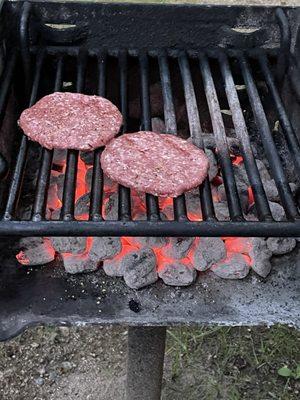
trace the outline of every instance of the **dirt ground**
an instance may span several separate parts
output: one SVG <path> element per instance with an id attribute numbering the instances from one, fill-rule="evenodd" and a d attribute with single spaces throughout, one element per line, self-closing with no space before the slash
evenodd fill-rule
<path id="1" fill-rule="evenodd" d="M 278 326 L 271 328 L 226 328 L 216 327 L 192 329 L 188 328 L 177 328 L 168 331 L 163 388 L 163 400 L 197 400 L 201 398 L 220 400 L 256 399 L 260 400 L 275 399 L 288 400 L 299 399 L 300 381 L 292 377 L 286 378 L 279 376 L 277 370 L 286 365 L 295 373 L 300 366 L 300 333 L 291 328 Z M 44 327 L 29 330 L 11 341 L 0 344 L 0 400 L 120 400 L 124 399 L 124 391 L 126 360 L 126 330 L 122 328 L 103 327 L 91 328 L 48 328 Z"/>
<path id="2" fill-rule="evenodd" d="M 216 400 L 246 400 L 250 399 L 259 400 L 295 400 L 300 398 L 300 331 L 284 326 L 246 328 L 213 327 L 175 328 L 168 330 L 162 400 L 197 400 L 201 399 Z M 29 329 L 19 336 L 5 343 L 0 343 L 0 400 L 125 400 L 124 395 L 126 368 L 126 345 L 127 333 L 125 327 L 71 327 L 40 327 Z M 277 371 L 285 366 L 289 368 L 287 377 L 280 376 Z M 267 290 L 262 281 L 262 290 Z M 290 307 L 294 306 L 292 300 Z"/>

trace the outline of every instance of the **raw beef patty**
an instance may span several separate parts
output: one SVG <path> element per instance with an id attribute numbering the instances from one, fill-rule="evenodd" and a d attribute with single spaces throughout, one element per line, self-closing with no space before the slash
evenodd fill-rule
<path id="1" fill-rule="evenodd" d="M 101 162 L 104 172 L 108 177 L 124 186 L 135 189 L 139 191 L 163 197 L 176 197 L 185 192 L 201 184 L 207 175 L 209 166 L 208 159 L 203 151 L 187 141 L 170 134 L 162 134 L 142 131 L 135 133 L 123 135 L 111 141 L 104 150 L 101 157 Z"/>
<path id="2" fill-rule="evenodd" d="M 92 96 L 75 93 L 67 93 L 56 92 L 44 97 L 31 107 L 23 111 L 20 117 L 19 124 L 23 131 L 30 139 L 38 142 L 43 146 L 49 149 L 68 149 L 91 150 L 104 145 L 115 136 L 118 132 L 122 123 L 122 116 L 117 107 L 108 100 L 98 96 Z"/>

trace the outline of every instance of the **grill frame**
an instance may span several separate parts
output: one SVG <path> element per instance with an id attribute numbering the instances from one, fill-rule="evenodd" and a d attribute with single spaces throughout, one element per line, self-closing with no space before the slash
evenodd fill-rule
<path id="1" fill-rule="evenodd" d="M 140 70 L 143 130 L 151 129 L 150 112 L 148 70 L 149 57 L 157 57 L 159 63 L 165 110 L 165 119 L 168 133 L 176 134 L 176 122 L 172 108 L 172 94 L 170 90 L 168 64 L 167 56 L 177 57 L 182 77 L 191 135 L 195 144 L 203 149 L 202 133 L 188 59 L 189 56 L 198 57 L 213 125 L 216 143 L 220 150 L 220 160 L 226 191 L 231 221 L 218 221 L 215 217 L 209 183 L 207 180 L 200 188 L 201 207 L 204 221 L 194 222 L 188 220 L 183 195 L 174 200 L 175 221 L 160 221 L 158 201 L 154 196 L 146 195 L 147 221 L 131 221 L 129 189 L 119 187 L 119 221 L 104 220 L 100 212 L 103 195 L 103 175 L 99 162 L 101 149 L 95 150 L 89 221 L 79 221 L 74 219 L 74 200 L 78 151 L 68 150 L 66 177 L 64 184 L 63 204 L 60 221 L 45 221 L 46 196 L 50 177 L 50 169 L 53 152 L 43 149 L 42 164 L 40 169 L 32 217 L 30 221 L 17 221 L 14 217 L 27 156 L 28 140 L 23 135 L 5 209 L 0 225 L 0 235 L 7 236 L 263 236 L 300 236 L 300 223 L 299 214 L 287 182 L 255 84 L 247 59 L 248 55 L 258 58 L 271 92 L 296 165 L 300 167 L 300 150 L 295 152 L 295 146 L 300 149 L 298 140 L 288 117 L 273 76 L 268 66 L 265 54 L 260 48 L 224 51 L 213 49 L 188 50 L 159 48 L 155 50 L 136 49 L 102 49 L 97 55 L 99 63 L 99 95 L 105 95 L 105 60 L 109 52 L 118 57 L 120 68 L 121 109 L 124 119 L 123 133 L 126 129 L 127 119 L 127 53 L 138 57 Z M 286 212 L 287 221 L 277 222 L 273 221 L 251 150 L 246 125 L 240 124 L 241 114 L 226 53 L 239 59 L 257 125 L 261 128 L 263 142 L 284 208 Z M 30 18 L 34 4 L 24 2 L 22 6 L 20 24 L 21 53 L 27 85 L 25 89 L 31 106 L 36 98 L 43 60 L 45 53 L 59 55 L 54 90 L 58 90 L 62 82 L 63 55 L 68 54 L 76 55 L 78 61 L 76 90 L 82 92 L 87 56 L 95 56 L 95 50 L 76 46 L 29 46 L 29 39 L 32 35 L 30 22 Z M 207 56 L 219 60 L 238 138 L 240 139 L 246 168 L 255 196 L 259 222 L 246 221 L 243 217 L 226 142 L 226 137 L 212 75 L 207 60 Z M 272 11 L 277 18 L 281 33 L 281 47 L 275 50 L 280 54 L 286 54 L 290 41 L 290 31 L 287 18 L 280 8 Z M 12 79 L 17 55 L 13 49 L 4 76 L 5 83 Z M 287 69 L 286 58 L 278 56 L 277 82 L 281 82 Z M 29 85 L 32 68 L 30 60 L 30 52 L 37 54 L 36 69 L 32 84 Z M 8 83 L 3 98 L 7 95 L 10 86 Z M 116 9 L 113 5 L 110 13 L 114 15 Z M 236 7 L 233 13 L 242 8 Z M 244 42 L 239 39 L 241 47 Z M 196 9 L 207 9 L 200 6 Z"/>
<path id="2" fill-rule="evenodd" d="M 15 257 L 11 256 L 11 239 L 7 239 L 5 248 L 0 255 L 0 305 L 0 341 L 6 340 L 19 334 L 28 327 L 44 324 L 55 326 L 75 325 L 80 326 L 106 325 L 147 326 L 214 325 L 237 326 L 271 325 L 277 323 L 300 328 L 299 303 L 299 281 L 296 261 L 299 256 L 299 248 L 292 254 L 282 256 L 274 260 L 272 274 L 266 279 L 248 276 L 245 280 L 223 280 L 205 272 L 192 286 L 174 288 L 159 282 L 139 291 L 128 288 L 122 279 L 113 279 L 105 275 L 102 269 L 89 274 L 80 274 L 73 277 L 65 273 L 61 265 L 52 263 L 39 268 L 28 269 L 19 268 Z"/>

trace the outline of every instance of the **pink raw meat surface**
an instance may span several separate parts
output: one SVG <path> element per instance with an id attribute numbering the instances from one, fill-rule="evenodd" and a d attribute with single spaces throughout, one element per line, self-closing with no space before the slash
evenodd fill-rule
<path id="1" fill-rule="evenodd" d="M 130 134 L 125 134 L 111 141 L 104 150 L 101 157 L 101 164 L 104 172 L 108 177 L 122 185 L 143 192 L 163 197 L 176 197 L 185 192 L 201 184 L 206 177 L 208 172 L 209 164 L 208 158 L 203 151 L 187 141 L 170 134 L 162 134 L 151 132 L 142 131 Z"/>
<path id="2" fill-rule="evenodd" d="M 98 96 L 91 96 L 77 93 L 61 92 L 56 92 L 40 99 L 36 104 L 22 112 L 19 121 L 19 125 L 30 139 L 39 143 L 44 147 L 51 149 L 67 149 L 90 150 L 103 146 L 109 141 L 118 133 L 122 123 L 122 116 L 117 107 L 108 100 Z"/>

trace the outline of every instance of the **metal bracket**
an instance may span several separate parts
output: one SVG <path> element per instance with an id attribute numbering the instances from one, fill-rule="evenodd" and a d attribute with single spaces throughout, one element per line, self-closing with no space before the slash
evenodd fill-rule
<path id="1" fill-rule="evenodd" d="M 280 48 L 278 56 L 276 76 L 276 79 L 279 85 L 282 86 L 284 78 L 289 66 L 289 62 L 291 42 L 291 31 L 288 18 L 282 8 L 277 8 L 275 12 L 276 19 L 277 19 L 281 34 L 280 43 Z"/>
<path id="2" fill-rule="evenodd" d="M 161 396 L 161 389 L 163 370 L 164 355 L 165 349 L 166 327 L 130 327 L 128 331 L 127 375 L 126 394 L 126 400 L 160 400 Z"/>

